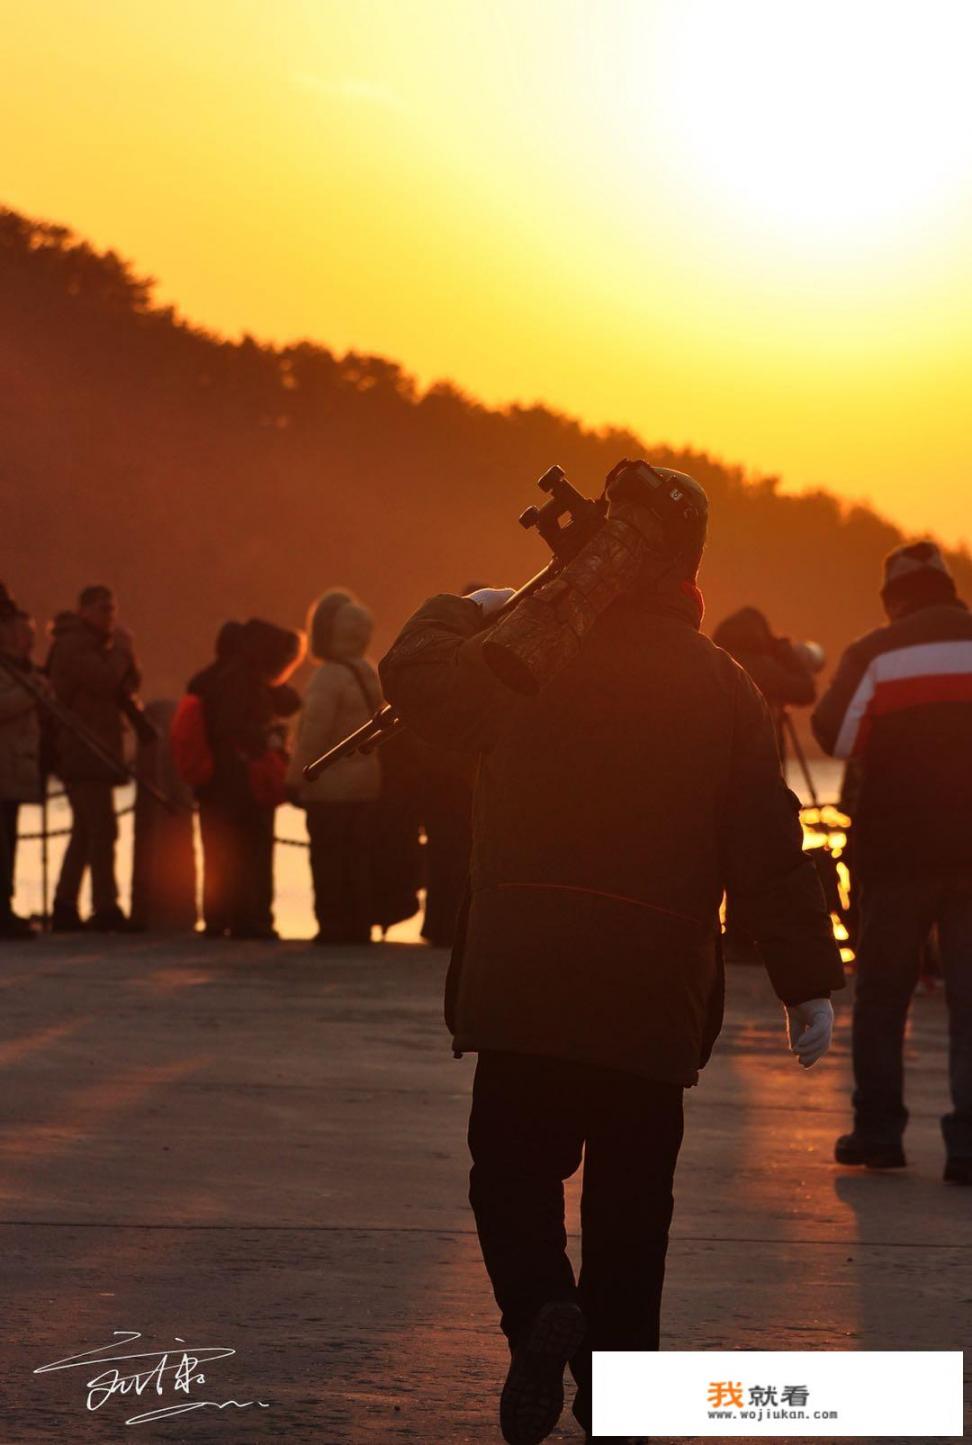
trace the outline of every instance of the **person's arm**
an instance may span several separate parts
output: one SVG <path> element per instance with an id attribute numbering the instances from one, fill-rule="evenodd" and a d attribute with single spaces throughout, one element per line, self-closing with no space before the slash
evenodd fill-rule
<path id="1" fill-rule="evenodd" d="M 732 754 L 729 783 L 722 801 L 720 827 L 725 885 L 734 920 L 755 938 L 775 992 L 787 1006 L 829 997 L 830 991 L 845 986 L 842 966 L 823 892 L 812 859 L 804 852 L 798 800 L 783 780 L 772 722 L 766 704 L 747 675 L 740 669 L 736 677 Z"/>
<path id="2" fill-rule="evenodd" d="M 429 599 L 408 621 L 378 667 L 383 694 L 407 726 L 430 743 L 476 752 L 493 744 L 505 718 L 517 705 L 517 698 L 488 668 L 482 656 L 480 633 L 487 624 L 482 607 L 472 599 L 441 595 Z"/>
<path id="3" fill-rule="evenodd" d="M 850 646 L 845 652 L 830 684 L 811 716 L 811 727 L 818 742 L 827 754 L 840 758 L 849 758 L 863 751 L 866 743 L 871 705 L 874 695 L 874 671 L 871 653 L 858 642 Z"/>
<path id="4" fill-rule="evenodd" d="M 36 700 L 25 686 L 20 686 L 5 668 L 0 667 L 0 724 L 10 722 L 37 708 Z"/>
<path id="5" fill-rule="evenodd" d="M 49 673 L 53 689 L 59 700 L 70 706 L 77 693 L 84 692 L 94 696 L 117 698 L 122 691 L 133 691 L 138 687 L 139 675 L 131 654 L 123 649 L 99 646 L 96 640 L 65 638 L 55 644 L 50 658 Z"/>
<path id="6" fill-rule="evenodd" d="M 379 667 L 383 691 L 402 719 L 428 740 L 463 749 L 481 749 L 492 744 L 505 717 L 514 709 L 517 695 L 536 694 L 572 661 L 602 611 L 636 584 L 670 571 L 674 560 L 657 521 L 648 509 L 610 492 L 606 522 L 556 576 L 494 624 L 483 638 L 478 635 L 486 620 L 483 609 L 471 598 L 439 597 L 431 599 L 409 622 Z"/>
<path id="7" fill-rule="evenodd" d="M 125 694 L 135 694 L 141 686 L 142 675 L 135 656 L 133 635 L 125 628 L 117 627 L 112 635 L 110 647 L 107 652 L 107 656 L 118 677 L 118 690 Z"/>

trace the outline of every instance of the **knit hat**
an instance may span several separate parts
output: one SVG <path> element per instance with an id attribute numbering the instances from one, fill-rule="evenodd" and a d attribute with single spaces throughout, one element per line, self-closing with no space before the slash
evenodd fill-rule
<path id="1" fill-rule="evenodd" d="M 926 581 L 934 577 L 951 583 L 954 592 L 954 581 L 940 548 L 934 543 L 927 540 L 904 545 L 895 549 L 888 554 L 884 562 L 884 580 L 882 588 L 882 597 L 893 594 L 918 579 Z"/>

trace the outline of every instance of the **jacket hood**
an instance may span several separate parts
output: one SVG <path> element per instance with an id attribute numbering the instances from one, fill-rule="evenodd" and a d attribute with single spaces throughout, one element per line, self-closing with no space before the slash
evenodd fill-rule
<path id="1" fill-rule="evenodd" d="M 735 656 L 737 652 L 757 652 L 766 650 L 774 638 L 765 615 L 755 607 L 744 607 L 723 620 L 715 630 L 712 639 L 716 645 Z"/>
<path id="2" fill-rule="evenodd" d="M 309 621 L 311 648 L 314 655 L 321 660 L 350 660 L 363 657 L 370 642 L 373 630 L 373 615 L 350 593 L 342 589 L 333 589 L 323 595 L 311 610 Z"/>
<path id="3" fill-rule="evenodd" d="M 235 645 L 231 650 L 230 657 L 238 659 L 267 680 L 281 679 L 287 675 L 301 659 L 303 644 L 302 634 L 281 627 L 261 619 L 249 619 L 241 628 Z"/>

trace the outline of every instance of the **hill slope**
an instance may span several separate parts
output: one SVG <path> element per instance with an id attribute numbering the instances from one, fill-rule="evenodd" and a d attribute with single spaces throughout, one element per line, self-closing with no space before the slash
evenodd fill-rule
<path id="1" fill-rule="evenodd" d="M 516 585 L 546 561 L 545 548 L 515 522 L 541 472 L 558 461 L 579 488 L 593 494 L 619 456 L 647 452 L 643 442 L 624 432 L 594 433 L 544 407 L 490 410 L 445 384 L 420 395 L 412 379 L 393 361 L 350 353 L 340 358 L 311 341 L 276 349 L 247 337 L 234 344 L 192 326 L 153 302 L 152 286 L 113 253 L 100 254 L 64 228 L 0 210 L 0 575 L 41 620 L 72 601 L 81 585 L 101 579 L 114 584 L 146 667 L 146 695 L 173 694 L 208 655 L 217 626 L 229 616 L 263 615 L 292 625 L 301 623 L 309 600 L 328 585 L 347 584 L 372 605 L 378 620 L 377 653 L 423 596 L 478 578 Z M 821 640 L 831 656 L 880 617 L 876 590 L 882 555 L 900 539 L 897 529 L 865 507 L 845 510 L 827 493 L 782 497 L 774 479 L 753 479 L 704 455 L 651 445 L 647 455 L 698 476 L 712 499 L 712 539 L 701 576 L 708 603 L 707 627 L 744 601 L 762 606 L 778 630 Z M 962 590 L 972 593 L 972 561 L 953 556 Z"/>

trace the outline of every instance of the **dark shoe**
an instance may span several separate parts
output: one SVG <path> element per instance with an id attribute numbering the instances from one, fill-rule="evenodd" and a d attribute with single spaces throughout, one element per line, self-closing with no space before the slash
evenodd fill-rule
<path id="1" fill-rule="evenodd" d="M 960 1185 L 972 1186 L 972 1157 L 950 1159 L 946 1163 L 943 1175 L 944 1181 Z"/>
<path id="2" fill-rule="evenodd" d="M 84 927 L 76 906 L 67 904 L 60 904 L 55 902 L 52 913 L 51 924 L 52 931 L 56 933 L 82 931 Z"/>
<path id="3" fill-rule="evenodd" d="M 256 928 L 236 928 L 230 929 L 229 936 L 235 940 L 254 940 L 275 941 L 279 939 L 279 935 L 276 930 L 269 928 L 262 929 Z"/>
<path id="4" fill-rule="evenodd" d="M 13 941 L 26 941 L 33 940 L 36 936 L 36 932 L 30 921 L 12 913 L 0 918 L 0 940 Z"/>
<path id="5" fill-rule="evenodd" d="M 116 908 L 93 913 L 85 925 L 86 929 L 94 932 L 113 933 L 144 933 L 146 930 L 144 925 L 126 916 L 120 908 Z"/>
<path id="6" fill-rule="evenodd" d="M 541 1308 L 520 1343 L 515 1347 L 500 1403 L 500 1421 L 503 1438 L 510 1445 L 539 1445 L 557 1425 L 563 1409 L 564 1399 L 563 1373 L 567 1363 L 580 1347 L 587 1331 L 584 1317 L 578 1305 L 569 1301 L 551 1301 Z"/>
<path id="7" fill-rule="evenodd" d="M 875 1169 L 885 1169 L 906 1167 L 906 1158 L 900 1141 L 877 1140 L 855 1132 L 840 1136 L 836 1142 L 834 1154 L 836 1162 L 847 1165 L 857 1165 Z"/>
<path id="8" fill-rule="evenodd" d="M 371 933 L 350 933 L 328 932 L 322 929 L 315 937 L 313 941 L 316 946 L 358 946 L 372 943 Z"/>

